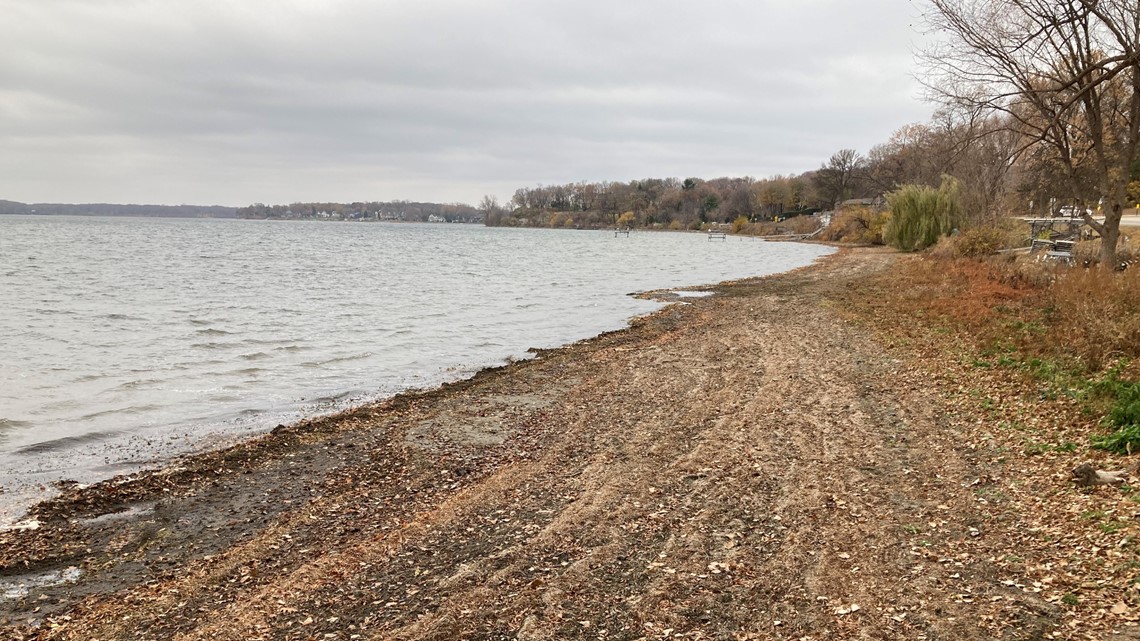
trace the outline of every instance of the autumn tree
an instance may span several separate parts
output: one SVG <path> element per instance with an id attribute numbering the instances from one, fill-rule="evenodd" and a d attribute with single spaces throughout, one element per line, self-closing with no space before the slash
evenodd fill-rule
<path id="1" fill-rule="evenodd" d="M 1104 201 L 1104 221 L 1085 214 L 1085 220 L 1102 238 L 1100 258 L 1105 266 L 1114 262 L 1127 186 L 1140 141 L 1140 6 L 1133 0 L 931 0 L 927 21 L 942 37 L 923 56 L 928 71 L 927 82 L 937 98 L 969 115 L 1002 115 L 1011 130 L 1022 137 L 1012 156 L 1031 156 L 1063 176 L 1069 197 Z"/>

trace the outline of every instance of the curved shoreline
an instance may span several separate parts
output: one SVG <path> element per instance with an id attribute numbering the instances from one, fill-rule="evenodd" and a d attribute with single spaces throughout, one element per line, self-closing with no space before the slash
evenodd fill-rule
<path id="1" fill-rule="evenodd" d="M 74 582 L 30 587 L 25 597 L 0 603 L 11 638 L 345 638 L 599 638 L 631 639 L 680 634 L 688 638 L 863 638 L 871 630 L 883 638 L 994 638 L 1003 632 L 1050 629 L 1053 616 L 1030 596 L 995 582 L 992 557 L 1001 547 L 1002 521 L 984 521 L 987 536 L 974 536 L 982 506 L 956 483 L 985 473 L 940 416 L 940 396 L 920 384 L 926 379 L 835 312 L 850 287 L 891 266 L 897 254 L 847 249 L 794 272 L 718 285 L 718 295 L 671 306 L 615 331 L 426 392 L 402 395 L 380 405 L 289 427 L 233 448 L 188 459 L 182 466 L 71 492 L 37 508 L 40 529 L 0 534 L 0 577 L 37 576 L 78 568 Z M 942 524 L 921 532 L 922 547 L 906 526 L 930 521 Z"/>
<path id="2" fill-rule="evenodd" d="M 268 430 L 274 425 L 332 413 L 342 408 L 385 398 L 394 391 L 433 385 L 474 373 L 478 368 L 508 359 L 526 347 L 544 344 L 540 339 L 514 342 L 502 341 L 501 356 L 484 358 L 485 354 L 466 351 L 454 357 L 455 361 L 473 365 L 457 371 L 433 370 L 434 365 L 424 360 L 426 376 L 412 380 L 378 377 L 359 385 L 356 379 L 346 381 L 347 386 L 365 391 L 334 407 L 305 405 L 306 401 L 296 399 L 310 395 L 291 387 L 297 381 L 277 376 L 285 385 L 269 389 L 269 396 L 282 399 L 282 404 L 266 404 L 254 399 L 236 405 L 218 407 L 176 406 L 165 414 L 170 419 L 157 421 L 127 416 L 112 417 L 101 425 L 77 426 L 91 431 L 77 436 L 64 436 L 56 442 L 81 443 L 85 445 L 51 453 L 49 457 L 23 456 L 14 451 L 0 455 L 6 471 L 0 487 L 0 526 L 14 522 L 28 505 L 50 493 L 55 483 L 70 480 L 89 484 L 119 474 L 132 473 L 165 460 L 226 445 Z M 625 312 L 614 316 L 614 323 L 586 325 L 583 332 L 564 332 L 560 327 L 554 335 L 570 339 L 585 335 L 599 327 L 619 327 L 625 324 L 624 313 L 631 314 L 649 305 L 622 305 Z M 251 407 L 267 413 L 250 420 L 245 414 Z M 47 438 L 47 432 L 32 428 L 27 432 L 37 438 Z M 41 451 L 50 446 L 34 443 L 31 451 Z M 251 398 L 259 396 L 256 391 L 248 391 Z M 193 417 L 180 424 L 179 417 Z"/>

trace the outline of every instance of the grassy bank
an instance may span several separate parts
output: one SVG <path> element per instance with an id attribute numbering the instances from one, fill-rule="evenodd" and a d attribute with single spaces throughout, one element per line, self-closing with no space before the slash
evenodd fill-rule
<path id="1" fill-rule="evenodd" d="M 1101 470 L 1133 469 L 1140 448 L 1140 269 L 1120 272 L 1043 264 L 1009 256 L 974 259 L 950 256 L 906 256 L 890 271 L 879 273 L 851 288 L 844 313 L 893 349 L 924 366 L 952 409 L 947 418 L 962 429 L 962 448 L 976 452 L 1007 475 L 992 486 L 975 488 L 976 500 L 1006 505 L 1023 524 L 998 565 L 1047 601 L 1065 609 L 1067 633 L 1058 638 L 1103 638 L 1090 631 L 1114 620 L 1132 627 L 1140 607 L 1140 566 L 1137 519 L 1140 515 L 1140 482 L 1135 474 L 1123 485 L 1083 488 L 1074 483 L 1071 470 L 1086 462 Z"/>

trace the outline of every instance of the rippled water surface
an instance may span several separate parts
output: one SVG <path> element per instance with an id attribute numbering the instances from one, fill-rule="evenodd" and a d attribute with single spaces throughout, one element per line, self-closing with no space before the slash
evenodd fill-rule
<path id="1" fill-rule="evenodd" d="M 700 234 L 635 232 L 626 238 L 599 231 L 514 230 L 455 225 L 435 225 L 0 216 L 0 465 L 6 465 L 7 485 L 15 478 L 96 477 L 166 451 L 184 449 L 205 435 L 239 435 L 265 429 L 278 423 L 462 376 L 510 357 L 524 357 L 528 348 L 556 346 L 623 326 L 630 317 L 653 310 L 656 304 L 631 298 L 629 292 L 708 283 L 787 270 L 808 263 L 829 250 L 811 245 L 766 243 L 751 238 L 710 241 Z"/>

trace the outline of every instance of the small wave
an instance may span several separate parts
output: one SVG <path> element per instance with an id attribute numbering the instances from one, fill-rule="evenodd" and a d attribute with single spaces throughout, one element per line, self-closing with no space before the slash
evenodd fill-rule
<path id="1" fill-rule="evenodd" d="M 80 401 L 74 398 L 69 398 L 47 403 L 41 406 L 37 412 L 37 414 L 65 410 L 70 410 L 78 408 L 81 404 Z"/>
<path id="2" fill-rule="evenodd" d="M 161 407 L 153 404 L 146 404 L 148 405 L 130 406 L 126 407 L 100 411 L 85 415 L 80 417 L 79 420 L 92 420 L 106 416 L 120 414 L 132 415 L 161 409 Z"/>
<path id="3" fill-rule="evenodd" d="M 230 361 L 224 359 L 212 358 L 198 361 L 189 361 L 177 363 L 170 366 L 170 369 L 182 371 L 229 363 Z"/>
<path id="4" fill-rule="evenodd" d="M 243 368 L 224 372 L 223 375 L 236 376 L 250 376 L 267 371 L 266 369 L 257 367 L 250 367 L 248 368 Z"/>
<path id="5" fill-rule="evenodd" d="M 189 319 L 189 323 L 196 326 L 207 326 L 211 324 L 211 321 L 199 319 Z"/>
<path id="6" fill-rule="evenodd" d="M 373 352 L 366 352 L 357 354 L 334 358 L 324 361 L 324 364 L 329 364 L 341 362 L 345 362 L 365 359 L 373 356 Z"/>
<path id="7" fill-rule="evenodd" d="M 363 353 L 333 358 L 321 361 L 310 361 L 301 364 L 301 367 L 312 368 L 319 368 L 343 362 L 348 362 L 365 359 L 373 356 L 372 351 Z"/>
<path id="8" fill-rule="evenodd" d="M 100 442 L 115 436 L 119 432 L 108 431 L 106 432 L 93 432 L 81 435 L 60 438 L 24 446 L 13 452 L 18 455 L 38 455 Z"/>
<path id="9" fill-rule="evenodd" d="M 340 393 L 322 396 L 307 400 L 308 404 L 322 406 L 335 405 L 358 397 L 361 393 L 357 390 L 351 390 Z"/>
<path id="10" fill-rule="evenodd" d="M 101 316 L 103 318 L 113 320 L 134 320 L 141 321 L 146 319 L 141 317 L 133 316 L 126 314 L 116 313 L 112 313 Z"/>
<path id="11" fill-rule="evenodd" d="M 196 330 L 195 333 L 200 335 L 213 336 L 230 335 L 233 333 L 227 331 L 214 328 L 207 328 L 205 329 Z"/>
<path id="12" fill-rule="evenodd" d="M 195 343 L 191 344 L 191 347 L 197 349 L 222 349 L 234 346 L 226 343 L 210 342 L 205 342 L 203 343 Z"/>
<path id="13" fill-rule="evenodd" d="M 312 349 L 311 347 L 299 345 L 287 345 L 274 348 L 274 351 L 278 351 L 295 352 L 304 351 Z"/>
<path id="14" fill-rule="evenodd" d="M 0 431 L 25 428 L 33 426 L 31 422 L 12 419 L 0 418 Z"/>
<path id="15" fill-rule="evenodd" d="M 248 338 L 243 340 L 242 340 L 240 344 L 245 345 L 276 345 L 280 343 L 280 340 L 270 339 L 266 339 Z"/>
<path id="16" fill-rule="evenodd" d="M 119 384 L 115 389 L 120 390 L 130 390 L 154 384 L 162 383 L 163 381 L 159 379 L 138 379 Z"/>
<path id="17" fill-rule="evenodd" d="M 270 357 L 270 355 L 264 352 L 255 352 L 251 353 L 243 354 L 239 357 L 243 360 L 251 361 L 258 360 L 262 360 Z"/>

